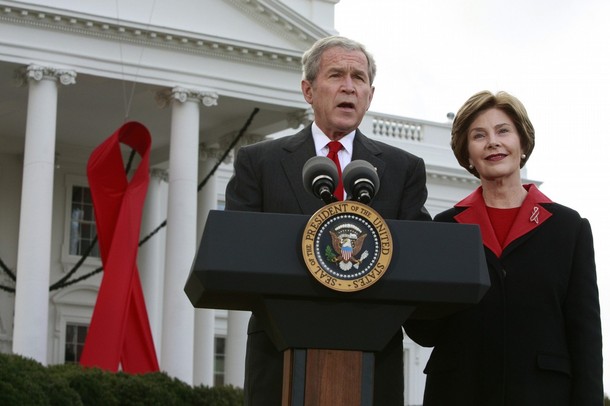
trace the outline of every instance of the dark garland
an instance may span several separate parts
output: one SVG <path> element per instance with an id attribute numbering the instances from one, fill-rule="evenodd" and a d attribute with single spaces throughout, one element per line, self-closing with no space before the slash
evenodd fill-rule
<path id="1" fill-rule="evenodd" d="M 16 278 L 15 274 L 11 271 L 1 258 L 0 259 L 0 267 L 2 270 L 12 281 L 16 282 Z M 3 290 L 9 292 L 14 292 L 15 290 L 16 289 L 7 286 L 1 285 L 0 286 L 0 290 Z"/>
<path id="2" fill-rule="evenodd" d="M 80 277 L 70 280 L 72 276 L 80 267 L 88 257 L 95 246 L 97 242 L 97 234 L 88 248 L 78 261 L 66 275 L 50 286 L 49 291 L 57 290 L 71 285 L 77 283 L 103 271 L 103 267 L 99 267 L 92 271 Z M 247 129 L 250 125 L 255 115 L 259 112 L 259 108 L 255 108 L 248 119 L 235 138 L 228 147 L 221 158 L 215 165 L 207 176 L 199 184 L 197 189 L 198 193 L 204 187 L 207 182 L 214 174 L 218 168 L 245 133 Z M 138 246 L 141 246 L 167 225 L 167 220 L 165 220 L 139 242 Z M 4 273 L 8 275 L 10 279 L 16 282 L 16 276 L 0 258 L 0 267 Z M 126 172 L 128 173 L 135 155 L 135 150 L 132 150 L 126 168 Z M 8 292 L 15 293 L 15 287 L 0 285 L 0 289 Z"/>

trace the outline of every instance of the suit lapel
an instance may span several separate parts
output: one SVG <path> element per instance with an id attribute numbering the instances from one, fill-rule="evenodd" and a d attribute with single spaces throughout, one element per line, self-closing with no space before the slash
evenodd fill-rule
<path id="1" fill-rule="evenodd" d="M 288 179 L 302 179 L 302 169 L 307 160 L 316 154 L 310 125 L 298 133 L 294 135 L 284 147 L 285 156 L 281 160 L 281 165 Z M 381 150 L 370 140 L 357 129 L 354 141 L 352 160 L 362 159 L 368 162 L 376 168 L 378 175 L 381 181 L 385 168 L 385 162 L 380 158 Z M 300 181 L 289 184 L 292 191 L 301 209 L 304 214 L 312 214 L 322 207 L 323 203 L 310 194 Z"/>
<path id="2" fill-rule="evenodd" d="M 533 185 L 526 185 L 528 189 L 528 193 L 506 238 L 504 255 L 508 254 L 524 240 L 519 238 L 528 234 L 550 218 L 553 215 L 545 208 L 541 204 L 553 202 L 543 194 Z"/>
<path id="3" fill-rule="evenodd" d="M 363 160 L 369 162 L 374 167 L 375 167 L 380 180 L 380 182 L 385 171 L 385 163 L 381 158 L 381 151 L 377 145 L 366 137 L 357 129 L 354 141 L 354 145 L 353 149 L 352 160 Z"/>
<path id="4" fill-rule="evenodd" d="M 490 221 L 485 207 L 485 203 L 482 196 L 482 190 L 479 186 L 477 190 L 456 205 L 456 207 L 466 207 L 466 209 L 455 216 L 455 220 L 459 223 L 466 224 L 478 224 L 480 229 L 481 234 L 484 245 L 498 257 L 500 257 L 502 250 Z"/>
<path id="5" fill-rule="evenodd" d="M 281 160 L 282 167 L 288 179 L 295 179 L 299 181 L 289 183 L 291 190 L 295 197 L 296 201 L 304 214 L 311 214 L 318 210 L 322 205 L 321 201 L 312 196 L 305 188 L 301 180 L 303 167 L 309 158 L 315 156 L 315 147 L 311 131 L 311 125 L 294 135 L 284 147 L 285 154 Z"/>
<path id="6" fill-rule="evenodd" d="M 453 218 L 459 223 L 470 224 L 479 224 L 484 245 L 498 257 L 508 254 L 524 240 L 519 238 L 527 235 L 536 228 L 550 218 L 552 214 L 541 205 L 541 203 L 553 203 L 533 185 L 524 185 L 528 191 L 526 198 L 521 206 L 513 224 L 508 234 L 503 248 L 499 243 L 492 225 L 489 219 L 480 187 L 462 201 L 456 204 L 456 207 L 465 207 L 465 209 Z"/>

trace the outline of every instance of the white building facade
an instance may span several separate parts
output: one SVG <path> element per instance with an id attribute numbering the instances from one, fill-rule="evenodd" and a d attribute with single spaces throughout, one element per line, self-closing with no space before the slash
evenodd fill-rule
<path id="1" fill-rule="evenodd" d="M 160 368 L 187 383 L 210 385 L 222 383 L 243 386 L 247 312 L 193 309 L 183 290 L 209 210 L 224 208 L 224 190 L 232 172 L 233 144 L 242 127 L 246 129 L 236 146 L 295 132 L 310 120 L 310 113 L 300 91 L 300 56 L 315 40 L 334 33 L 334 0 L 132 0 L 79 2 L 68 0 L 0 1 L 0 300 L 0 352 L 21 354 L 47 365 L 77 361 L 94 307 L 102 275 L 99 251 L 95 244 L 95 222 L 85 169 L 91 152 L 126 121 L 140 121 L 152 134 L 150 181 L 143 217 L 138 264 Z M 365 134 L 423 157 L 426 163 L 429 196 L 426 206 L 433 215 L 451 206 L 479 185 L 477 180 L 457 165 L 449 147 L 450 125 L 369 112 L 360 127 Z M 430 352 L 405 339 L 405 404 L 420 405 L 425 377 L 422 371 Z"/>

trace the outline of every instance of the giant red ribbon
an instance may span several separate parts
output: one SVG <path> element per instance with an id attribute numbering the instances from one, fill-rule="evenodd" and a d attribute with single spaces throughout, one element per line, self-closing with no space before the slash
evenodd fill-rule
<path id="1" fill-rule="evenodd" d="M 87 173 L 94 206 L 99 245 L 104 269 L 104 273 L 80 362 L 84 366 L 96 367 L 116 372 L 120 365 L 123 371 L 131 373 L 142 373 L 155 371 L 159 369 L 136 262 L 142 211 L 149 181 L 149 156 L 151 140 L 148 130 L 140 123 L 130 122 L 125 124 L 92 152 L 87 165 Z M 130 146 L 141 156 L 141 160 L 130 181 L 126 175 L 120 148 L 120 143 Z"/>

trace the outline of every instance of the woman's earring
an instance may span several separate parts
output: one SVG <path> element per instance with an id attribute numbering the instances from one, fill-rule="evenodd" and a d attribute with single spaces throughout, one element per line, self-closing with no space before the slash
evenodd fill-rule
<path id="1" fill-rule="evenodd" d="M 522 161 L 523 160 L 526 158 L 526 154 L 522 154 L 521 157 Z"/>
<path id="2" fill-rule="evenodd" d="M 474 167 L 471 163 L 469 166 L 470 171 L 471 170 L 475 168 Z"/>

